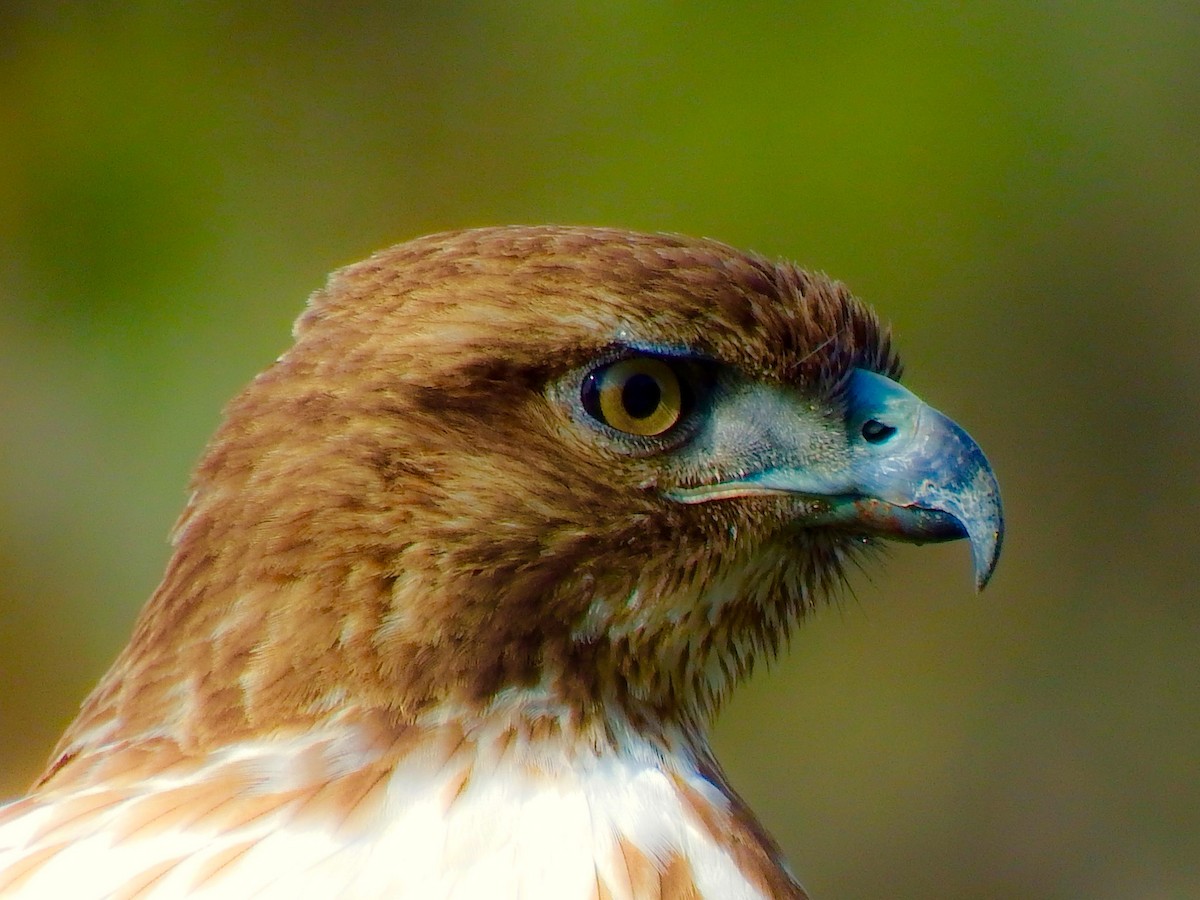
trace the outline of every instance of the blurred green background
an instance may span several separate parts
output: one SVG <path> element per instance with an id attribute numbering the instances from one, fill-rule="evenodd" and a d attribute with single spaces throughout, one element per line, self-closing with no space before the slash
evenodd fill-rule
<path id="1" fill-rule="evenodd" d="M 722 759 L 816 898 L 1172 898 L 1200 896 L 1200 547 L 1191 515 L 1200 503 L 1197 339 L 1200 335 L 1200 6 L 1194 3 L 505 3 L 250 4 L 140 2 L 120 4 L 6 3 L 0 15 L 0 796 L 20 791 L 119 647 L 160 573 L 189 470 L 230 396 L 287 345 L 289 324 L 328 271 L 388 244 L 434 230 L 491 223 L 596 223 L 706 235 L 831 272 L 875 304 L 896 327 L 910 386 L 965 425 L 988 451 L 1006 494 L 1009 540 L 991 589 L 973 597 L 966 546 L 899 547 L 794 636 L 790 653 L 742 689 L 715 729 Z"/>

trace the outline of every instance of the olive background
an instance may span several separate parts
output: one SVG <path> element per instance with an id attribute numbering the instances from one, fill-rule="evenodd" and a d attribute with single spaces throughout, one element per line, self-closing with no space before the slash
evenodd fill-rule
<path id="1" fill-rule="evenodd" d="M 328 271 L 391 243 L 440 229 L 496 223 L 588 223 L 710 236 L 835 274 L 893 322 L 910 387 L 964 425 L 989 453 L 1005 496 L 1009 536 L 992 586 L 974 596 L 966 545 L 897 546 L 794 634 L 789 652 L 743 685 L 714 728 L 718 753 L 815 898 L 1171 898 L 1200 895 L 1200 642 L 1197 442 L 1200 438 L 1200 6 L 1190 2 L 958 3 L 542 3 L 6 3 L 0 13 L 0 797 L 19 793 L 126 638 L 167 557 L 166 533 L 184 501 L 186 479 L 227 399 L 289 344 L 289 324 Z"/>

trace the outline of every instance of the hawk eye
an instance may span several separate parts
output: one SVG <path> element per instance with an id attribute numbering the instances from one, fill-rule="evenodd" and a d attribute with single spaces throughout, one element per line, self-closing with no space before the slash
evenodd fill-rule
<path id="1" fill-rule="evenodd" d="M 586 374 L 581 387 L 581 400 L 584 408 L 590 415 L 612 428 L 632 435 L 652 437 L 663 434 L 678 422 L 684 411 L 684 388 L 675 370 L 664 360 L 654 356 L 643 355 L 616 360 Z"/>

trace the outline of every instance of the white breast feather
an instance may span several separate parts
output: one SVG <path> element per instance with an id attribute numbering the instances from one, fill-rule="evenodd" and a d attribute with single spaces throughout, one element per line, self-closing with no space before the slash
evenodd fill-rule
<path id="1" fill-rule="evenodd" d="M 220 775 L 227 766 L 250 766 L 255 774 L 252 794 L 259 797 L 298 787 L 295 759 L 323 738 L 326 760 L 340 768 L 364 761 L 362 744 L 349 733 L 240 745 L 214 755 L 185 779 L 166 776 L 140 781 L 131 795 L 102 812 L 63 822 L 59 798 L 0 824 L 0 886 L 7 868 L 39 853 L 47 856 L 14 896 L 52 900 L 107 897 L 418 898 L 425 900 L 498 898 L 562 900 L 595 897 L 600 880 L 616 899 L 634 900 L 618 838 L 659 862 L 678 855 L 686 859 L 702 896 L 716 898 L 762 897 L 684 804 L 672 779 L 678 777 L 720 811 L 728 807 L 725 797 L 684 758 L 664 758 L 660 749 L 630 732 L 617 752 L 600 754 L 564 748 L 501 745 L 486 734 L 474 734 L 470 754 L 434 742 L 403 757 L 388 779 L 384 801 L 365 824 L 298 816 L 298 805 L 287 803 L 229 829 L 203 822 L 156 827 L 152 820 L 127 837 L 125 825 L 155 793 Z M 99 798 L 102 787 L 87 789 Z"/>

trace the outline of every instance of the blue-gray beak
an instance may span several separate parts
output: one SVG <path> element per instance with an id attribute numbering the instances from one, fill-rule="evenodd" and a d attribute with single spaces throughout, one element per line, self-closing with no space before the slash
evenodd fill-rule
<path id="1" fill-rule="evenodd" d="M 844 419 L 833 423 L 785 387 L 756 385 L 732 387 L 715 405 L 712 424 L 699 439 L 709 457 L 723 461 L 731 476 L 709 484 L 677 489 L 671 495 L 681 502 L 693 503 L 726 497 L 771 493 L 800 494 L 814 502 L 804 524 L 829 525 L 916 543 L 967 538 L 971 545 L 977 589 L 985 587 L 998 562 L 1004 530 L 1003 515 L 997 480 L 982 450 L 959 425 L 892 380 L 859 368 L 849 379 Z"/>

